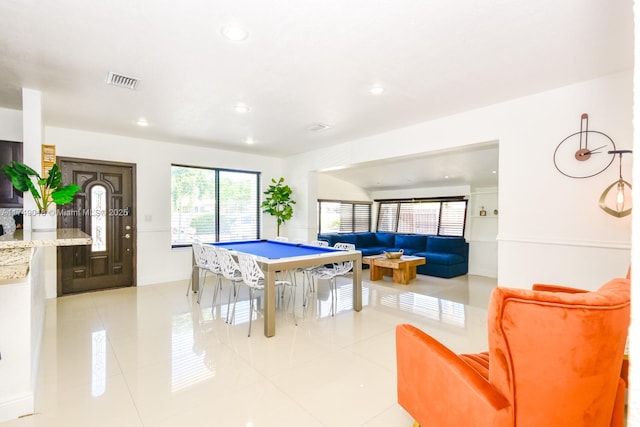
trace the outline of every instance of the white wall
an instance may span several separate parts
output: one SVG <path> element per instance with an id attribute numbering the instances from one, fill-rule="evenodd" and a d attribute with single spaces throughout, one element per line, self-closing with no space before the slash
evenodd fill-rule
<path id="1" fill-rule="evenodd" d="M 469 274 L 497 278 L 498 270 L 498 242 L 497 244 L 499 209 L 497 215 L 495 212 L 498 208 L 498 188 L 477 188 L 470 194 L 467 215 L 467 220 L 465 236 L 469 243 Z M 479 215 L 482 208 L 486 212 L 485 216 Z"/>
<path id="2" fill-rule="evenodd" d="M 612 277 L 624 275 L 630 261 L 630 218 L 615 218 L 598 209 L 598 199 L 603 189 L 617 178 L 617 169 L 613 167 L 591 179 L 570 179 L 556 171 L 552 160 L 555 147 L 567 136 L 579 130 L 581 113 L 589 113 L 591 129 L 606 133 L 622 148 L 632 148 L 632 72 L 627 71 L 502 103 L 295 156 L 285 159 L 285 175 L 303 192 L 307 187 L 309 195 L 317 193 L 310 172 L 357 163 L 461 147 L 485 141 L 499 141 L 499 155 L 498 280 L 500 285 L 528 288 L 535 282 L 550 282 L 589 289 L 594 289 Z M 300 222 L 301 218 L 294 218 L 289 226 L 293 230 L 307 233 L 315 229 L 315 224 Z M 623 174 L 630 177 L 631 159 L 625 159 Z M 306 201 L 311 204 L 316 202 L 311 196 Z"/>
<path id="3" fill-rule="evenodd" d="M 56 145 L 57 156 L 135 163 L 137 167 L 137 285 L 142 285 L 187 279 L 190 273 L 191 257 L 190 249 L 172 249 L 170 232 L 171 192 L 170 165 L 175 164 L 248 170 L 262 172 L 262 192 L 273 177 L 280 177 L 282 161 L 277 158 L 199 147 L 69 129 L 53 127 L 45 127 L 45 143 Z M 272 216 L 262 215 L 262 236 L 275 235 L 276 222 Z M 151 221 L 145 221 L 150 215 Z"/>
<path id="4" fill-rule="evenodd" d="M 19 142 L 23 140 L 22 119 L 22 111 L 0 108 L 0 140 L 15 141 Z"/>
<path id="5" fill-rule="evenodd" d="M 363 189 L 353 184 L 324 173 L 318 173 L 317 178 L 317 194 L 319 199 L 334 200 L 357 201 L 370 201 L 370 195 Z"/>

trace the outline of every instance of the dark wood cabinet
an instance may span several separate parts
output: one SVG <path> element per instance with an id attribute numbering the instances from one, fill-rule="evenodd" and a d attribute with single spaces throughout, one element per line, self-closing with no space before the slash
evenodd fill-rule
<path id="1" fill-rule="evenodd" d="M 8 176 L 0 168 L 0 208 L 19 208 L 23 207 L 23 202 L 22 193 L 14 189 Z M 17 161 L 22 162 L 23 156 L 23 147 L 21 142 L 7 141 L 0 141 L 0 165 L 8 164 L 12 161 Z"/>

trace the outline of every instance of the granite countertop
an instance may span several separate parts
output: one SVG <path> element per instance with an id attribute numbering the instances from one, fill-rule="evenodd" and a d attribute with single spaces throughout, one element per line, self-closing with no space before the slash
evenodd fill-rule
<path id="1" fill-rule="evenodd" d="M 91 236 L 76 228 L 70 228 L 68 229 L 58 229 L 54 231 L 38 231 L 34 232 L 30 230 L 16 230 L 14 233 L 0 236 L 0 250 L 4 249 L 23 248 L 28 248 L 44 246 L 65 246 L 88 245 L 92 243 Z"/>
<path id="2" fill-rule="evenodd" d="M 36 232 L 20 230 L 16 230 L 14 233 L 0 236 L 0 285 L 4 281 L 24 278 L 29 272 L 30 264 L 33 248 L 38 247 L 72 246 L 85 245 L 89 245 L 93 242 L 91 236 L 78 229 L 58 229 L 54 231 Z"/>

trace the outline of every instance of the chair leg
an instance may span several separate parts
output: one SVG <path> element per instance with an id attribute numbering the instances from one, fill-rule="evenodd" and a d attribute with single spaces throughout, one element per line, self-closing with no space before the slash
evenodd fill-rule
<path id="1" fill-rule="evenodd" d="M 204 287 L 206 280 L 207 274 L 207 270 L 205 270 L 204 274 L 204 278 L 201 280 L 199 280 L 198 295 L 197 299 L 197 303 L 200 304 L 201 299 Z"/>
<path id="2" fill-rule="evenodd" d="M 218 273 L 216 280 L 213 296 L 211 309 L 213 314 L 214 309 L 216 304 L 217 299 L 218 301 L 219 292 L 221 291 L 222 287 L 222 282 L 221 277 Z"/>
<path id="3" fill-rule="evenodd" d="M 235 316 L 235 309 L 239 292 L 239 287 L 240 286 L 236 287 L 236 282 L 232 282 L 232 284 L 234 292 L 234 298 L 233 307 L 230 320 L 229 318 L 227 322 L 227 323 L 232 324 L 234 320 Z"/>
<path id="4" fill-rule="evenodd" d="M 249 321 L 248 337 L 250 337 L 251 333 L 252 322 L 253 308 L 254 289 L 251 286 L 250 291 L 250 297 L 249 295 L 250 302 Z"/>
<path id="5" fill-rule="evenodd" d="M 309 296 L 312 290 L 312 282 L 313 278 L 312 277 L 311 272 L 307 271 L 308 270 L 303 270 L 302 272 L 303 284 L 302 288 L 303 292 L 303 307 L 306 307 L 308 304 Z"/>
<path id="6" fill-rule="evenodd" d="M 295 326 L 298 326 L 295 311 L 295 300 L 296 288 L 292 286 L 290 290 L 290 291 L 292 294 L 292 313 L 294 321 Z"/>

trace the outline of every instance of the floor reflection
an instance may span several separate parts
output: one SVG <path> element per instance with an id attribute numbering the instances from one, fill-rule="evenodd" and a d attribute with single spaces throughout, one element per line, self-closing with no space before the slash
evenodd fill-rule
<path id="1" fill-rule="evenodd" d="M 98 397 L 104 394 L 106 386 L 106 330 L 100 330 L 92 333 L 92 360 L 91 364 L 92 370 L 92 380 L 91 382 L 92 396 Z"/>
<path id="2" fill-rule="evenodd" d="M 277 425 L 390 427 L 411 425 L 412 419 L 397 405 L 395 389 L 395 326 L 400 323 L 413 323 L 457 352 L 474 352 L 486 350 L 486 306 L 496 280 L 469 276 L 449 280 L 419 276 L 408 285 L 397 285 L 388 280 L 370 282 L 363 272 L 362 311 L 353 312 L 353 289 L 350 277 L 338 278 L 336 311 L 333 316 L 328 282 L 320 280 L 304 308 L 301 285 L 295 299 L 296 327 L 290 303 L 276 304 L 276 336 L 269 338 L 264 337 L 263 295 L 257 294 L 258 311 L 253 313 L 253 334 L 247 338 L 247 324 L 250 314 L 247 288 L 240 288 L 234 324 L 224 322 L 232 304 L 228 302 L 231 287 L 226 286 L 216 305 L 212 307 L 213 281 L 205 284 L 201 304 L 197 304 L 197 295 L 184 293 L 186 281 L 106 291 L 60 298 L 48 305 L 46 318 L 51 327 L 45 329 L 37 393 L 36 414 L 26 419 L 7 423 L 5 427 L 102 425 L 167 427 L 202 422 L 215 414 L 215 425 L 245 425 L 250 420 L 256 425 Z"/>

